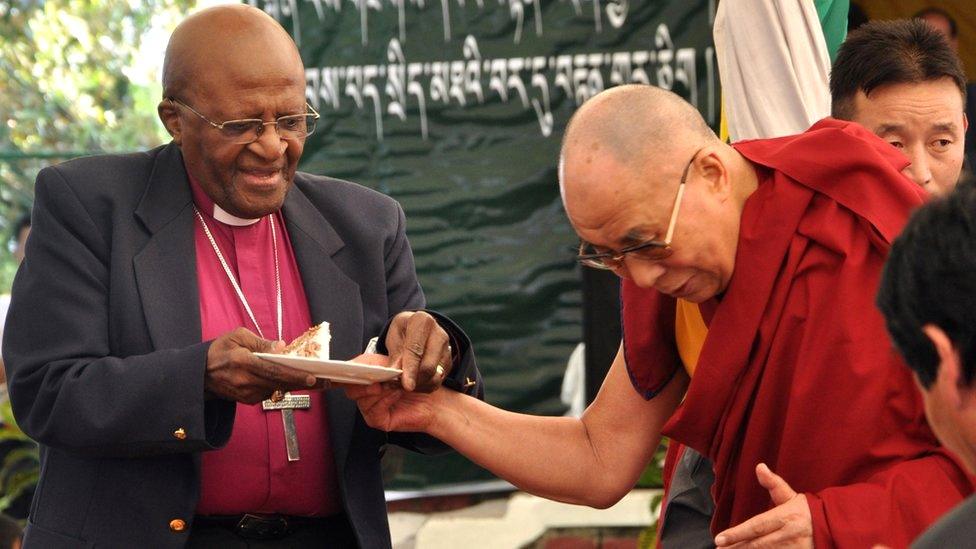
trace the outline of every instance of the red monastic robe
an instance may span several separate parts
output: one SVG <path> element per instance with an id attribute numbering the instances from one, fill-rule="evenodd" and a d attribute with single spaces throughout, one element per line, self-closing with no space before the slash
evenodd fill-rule
<path id="1" fill-rule="evenodd" d="M 856 124 L 825 119 L 798 136 L 739 142 L 734 147 L 758 167 L 761 183 L 743 210 L 734 274 L 709 323 L 709 331 L 686 398 L 665 427 L 664 434 L 699 451 L 714 461 L 715 533 L 772 508 L 769 494 L 756 481 L 755 466 L 763 461 L 809 499 L 816 547 L 867 547 L 877 543 L 904 547 L 939 516 L 973 491 L 973 480 L 938 443 L 925 421 L 922 401 L 910 373 L 890 344 L 881 316 L 872 303 L 889 245 L 911 213 L 928 195 L 898 172 L 908 163 L 897 150 Z M 660 361 L 662 351 L 650 348 L 659 337 L 640 334 L 640 317 L 652 325 L 667 321 L 659 294 L 624 283 L 624 344 L 630 374 L 637 390 L 650 399 L 673 376 L 678 360 Z"/>

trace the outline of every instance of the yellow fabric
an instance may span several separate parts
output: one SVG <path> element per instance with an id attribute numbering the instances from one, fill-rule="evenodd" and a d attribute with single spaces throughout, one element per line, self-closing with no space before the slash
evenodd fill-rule
<path id="1" fill-rule="evenodd" d="M 675 331 L 676 341 L 679 355 L 689 376 L 693 375 L 708 331 L 707 327 L 697 304 L 681 299 L 677 300 Z"/>
<path id="2" fill-rule="evenodd" d="M 681 299 L 677 299 L 675 330 L 676 342 L 680 358 L 687 373 L 692 376 L 696 367 L 708 330 L 697 304 Z M 720 103 L 720 138 L 724 141 L 728 142 L 728 121 L 724 101 Z"/>
<path id="3" fill-rule="evenodd" d="M 724 142 L 729 142 L 729 122 L 727 118 L 724 100 L 724 96 L 720 96 L 720 121 L 719 138 Z"/>

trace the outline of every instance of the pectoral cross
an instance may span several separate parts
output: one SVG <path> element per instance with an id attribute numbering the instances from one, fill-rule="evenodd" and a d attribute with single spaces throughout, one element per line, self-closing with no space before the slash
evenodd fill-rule
<path id="1" fill-rule="evenodd" d="M 271 400 L 266 400 L 262 401 L 262 406 L 263 410 L 268 411 L 280 410 L 282 414 L 285 441 L 288 461 L 297 461 L 300 459 L 297 435 L 295 426 L 293 409 L 309 409 L 311 404 L 309 395 L 292 395 L 289 393 L 285 393 L 284 397 L 276 402 Z"/>

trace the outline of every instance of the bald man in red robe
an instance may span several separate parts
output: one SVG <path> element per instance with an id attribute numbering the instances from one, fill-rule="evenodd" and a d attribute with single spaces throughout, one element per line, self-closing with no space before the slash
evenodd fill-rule
<path id="1" fill-rule="evenodd" d="M 427 431 L 522 489 L 550 498 L 601 507 L 611 505 L 630 490 L 664 434 L 701 452 L 716 464 L 714 531 L 717 545 L 869 546 L 874 543 L 902 546 L 974 489 L 962 466 L 941 447 L 925 423 L 923 407 L 910 375 L 892 350 L 872 299 L 889 243 L 926 193 L 898 173 L 906 162 L 901 154 L 861 126 L 827 119 L 798 136 L 728 145 L 717 139 L 694 108 L 670 92 L 647 86 L 624 86 L 605 91 L 584 105 L 569 124 L 563 145 L 560 185 L 569 219 L 584 243 L 580 261 L 611 268 L 628 283 L 705 306 L 709 332 L 692 378 L 681 368 L 634 368 L 620 351 L 597 397 L 581 418 L 546 418 L 509 413 L 461 395 L 440 392 L 427 396 L 378 387 L 352 390 L 368 423 L 384 430 Z"/>
<path id="2" fill-rule="evenodd" d="M 900 150 L 910 162 L 901 173 L 933 195 L 950 191 L 959 179 L 964 159 L 966 79 L 962 65 L 957 55 L 938 32 L 922 21 L 905 19 L 870 22 L 851 33 L 841 46 L 831 72 L 831 117 L 857 122 Z M 625 283 L 621 297 L 627 313 L 623 327 L 631 370 L 651 369 L 680 359 L 685 368 L 692 374 L 707 333 L 706 317 L 712 313 L 709 305 L 663 298 L 656 291 L 641 289 Z M 659 539 L 668 546 L 685 547 L 711 543 L 710 522 L 714 505 L 710 492 L 713 480 L 711 463 L 696 452 L 672 441 L 668 446 L 664 469 L 665 502 L 662 506 L 658 528 Z"/>

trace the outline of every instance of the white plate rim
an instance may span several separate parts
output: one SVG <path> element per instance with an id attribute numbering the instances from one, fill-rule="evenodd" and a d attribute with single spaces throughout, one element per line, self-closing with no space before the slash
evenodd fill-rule
<path id="1" fill-rule="evenodd" d="M 326 365 L 344 368 L 350 368 L 363 374 L 379 374 L 392 377 L 384 377 L 383 381 L 394 379 L 400 375 L 401 371 L 397 369 L 351 361 L 312 358 L 270 353 L 253 352 L 254 356 L 293 368 L 282 359 L 309 365 L 307 366 Z M 338 374 L 325 374 L 312 372 L 316 377 L 355 383 L 363 383 L 367 378 Z"/>

